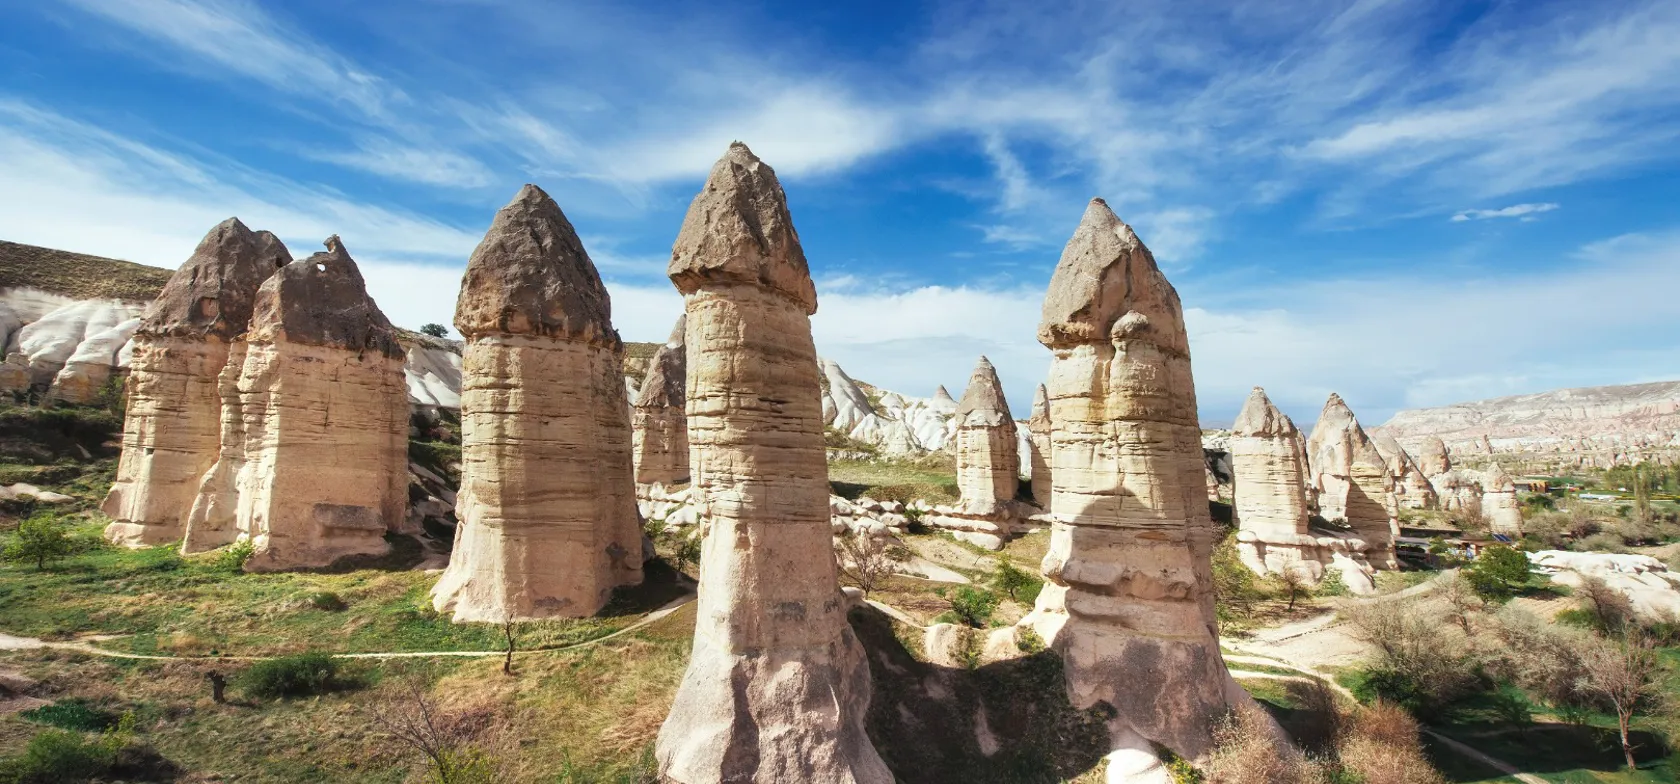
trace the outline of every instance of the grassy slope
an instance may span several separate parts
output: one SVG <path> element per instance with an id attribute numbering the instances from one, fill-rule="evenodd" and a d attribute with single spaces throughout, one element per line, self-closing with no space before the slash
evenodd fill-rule
<path id="1" fill-rule="evenodd" d="M 111 298 L 129 301 L 149 301 L 157 296 L 174 271 L 125 261 L 0 241 L 0 288 L 27 286 L 81 299 L 94 298 Z"/>

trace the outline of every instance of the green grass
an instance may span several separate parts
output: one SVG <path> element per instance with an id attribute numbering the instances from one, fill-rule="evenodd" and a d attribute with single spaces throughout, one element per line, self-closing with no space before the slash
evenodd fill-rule
<path id="1" fill-rule="evenodd" d="M 936 503 L 954 502 L 959 498 L 954 470 L 930 464 L 889 461 L 831 461 L 828 466 L 830 484 L 834 494 L 851 499 L 866 496 L 880 500 L 896 500 L 902 502 L 917 498 Z"/>
<path id="2" fill-rule="evenodd" d="M 313 648 L 329 652 L 457 650 L 497 650 L 504 647 L 501 628 L 486 624 L 456 624 L 432 611 L 428 592 L 437 577 L 419 572 L 364 569 L 342 573 L 228 573 L 214 553 L 182 559 L 171 547 L 129 550 L 103 546 L 69 558 L 43 571 L 15 563 L 0 567 L 0 632 L 58 640 L 88 633 L 127 635 L 100 644 L 131 653 L 201 656 L 281 654 Z M 651 602 L 629 602 L 618 611 L 598 618 L 522 623 L 519 647 L 556 647 L 596 638 L 626 626 Z M 341 610 L 317 608 L 319 594 L 333 593 L 347 605 Z M 78 537 L 96 538 L 101 526 L 97 521 L 74 528 Z"/>

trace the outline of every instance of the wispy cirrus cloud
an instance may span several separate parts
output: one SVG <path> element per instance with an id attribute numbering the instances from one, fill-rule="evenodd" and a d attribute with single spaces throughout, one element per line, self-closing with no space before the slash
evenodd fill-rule
<path id="1" fill-rule="evenodd" d="M 1464 210 L 1454 214 L 1450 220 L 1454 222 L 1461 222 L 1501 218 L 1518 218 L 1526 221 L 1534 219 L 1534 215 L 1559 209 L 1560 205 L 1556 203 L 1524 203 L 1496 209 L 1472 209 Z"/>

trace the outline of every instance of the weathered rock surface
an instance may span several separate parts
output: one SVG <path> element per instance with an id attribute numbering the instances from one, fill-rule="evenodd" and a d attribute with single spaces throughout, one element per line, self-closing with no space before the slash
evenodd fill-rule
<path id="1" fill-rule="evenodd" d="M 688 360 L 687 404 L 690 426 L 692 488 L 706 526 L 692 657 L 656 745 L 661 778 L 683 784 L 800 782 L 887 784 L 894 780 L 863 730 L 870 694 L 869 665 L 849 626 L 832 553 L 819 373 L 809 322 L 817 303 L 802 250 L 774 172 L 737 142 L 716 165 L 690 208 L 674 247 L 669 275 L 686 300 Z"/>
<path id="2" fill-rule="evenodd" d="M 1483 499 L 1482 476 L 1478 472 L 1454 468 L 1448 447 L 1438 438 L 1430 437 L 1423 440 L 1421 445 L 1422 453 L 1419 468 L 1426 475 L 1437 500 L 1437 508 L 1448 513 L 1476 518 L 1480 518 L 1483 513 Z"/>
<path id="3" fill-rule="evenodd" d="M 1398 534 L 1397 511 L 1393 497 L 1394 480 L 1383 457 L 1340 396 L 1332 392 L 1307 443 L 1311 483 L 1316 489 L 1319 514 L 1327 520 L 1345 522 L 1357 536 L 1369 544 L 1368 558 L 1377 569 L 1399 568 L 1394 553 L 1394 539 Z"/>
<path id="4" fill-rule="evenodd" d="M 1484 474 L 1482 481 L 1482 509 L 1492 533 L 1515 537 L 1521 535 L 1523 522 L 1514 482 L 1498 463 L 1494 463 Z"/>
<path id="5" fill-rule="evenodd" d="M 1454 404 L 1441 407 L 1400 411 L 1380 427 L 1409 448 L 1417 449 L 1430 435 L 1442 439 L 1459 454 L 1497 456 L 1503 461 L 1564 467 L 1606 467 L 1680 453 L 1680 380 L 1630 385 L 1567 389 Z"/>
<path id="6" fill-rule="evenodd" d="M 956 425 L 954 416 L 958 403 L 940 386 L 932 398 L 920 398 L 870 387 L 854 380 L 834 361 L 818 359 L 824 382 L 822 403 L 825 425 L 860 443 L 877 446 L 883 454 L 896 457 L 913 456 L 949 447 L 955 439 Z M 871 398 L 870 391 L 876 392 L 876 397 Z"/>
<path id="7" fill-rule="evenodd" d="M 219 454 L 223 403 L 217 381 L 229 364 L 230 344 L 242 340 L 249 326 L 257 293 L 264 280 L 293 259 L 283 244 L 269 232 L 253 232 L 233 217 L 213 227 L 166 285 L 134 329 L 122 450 L 114 483 L 102 507 L 113 521 L 104 532 L 109 541 L 129 546 L 148 546 L 181 540 L 200 482 Z"/>
<path id="8" fill-rule="evenodd" d="M 591 616 L 606 604 L 616 586 L 641 582 L 641 531 L 635 506 L 628 403 L 623 392 L 622 343 L 611 323 L 610 297 L 580 240 L 556 203 L 538 187 L 528 184 L 498 215 L 467 263 L 454 323 L 466 341 L 462 403 L 462 479 L 455 512 L 459 521 L 452 558 L 432 594 L 438 611 L 453 611 L 456 622 Z"/>
<path id="9" fill-rule="evenodd" d="M 1547 550 L 1528 554 L 1529 560 L 1537 570 L 1550 576 L 1554 582 L 1577 589 L 1582 586 L 1586 577 L 1596 577 L 1628 598 L 1636 615 L 1645 620 L 1653 622 L 1669 621 L 1680 616 L 1680 576 L 1671 572 L 1663 562 L 1651 556 L 1635 554 L 1589 553 Z"/>
<path id="10" fill-rule="evenodd" d="M 1238 553 L 1245 565 L 1259 574 L 1279 574 L 1292 570 L 1313 581 L 1321 579 L 1329 568 L 1339 569 L 1345 584 L 1356 593 L 1369 592 L 1374 586 L 1365 553 L 1368 544 L 1356 537 L 1313 533 L 1310 528 L 1311 510 L 1305 489 L 1308 468 L 1298 429 L 1269 399 L 1261 388 L 1255 387 L 1235 421 L 1229 442 L 1233 479 L 1233 513 L 1238 524 Z"/>
<path id="11" fill-rule="evenodd" d="M 1204 468 L 1188 347 L 1179 297 L 1135 234 L 1100 199 L 1092 201 L 1056 268 L 1043 307 L 1038 339 L 1054 353 L 1047 388 L 1052 422 L 1052 538 L 1042 566 L 1048 581 L 1026 622 L 1062 654 L 1071 701 L 1081 709 L 1105 703 L 1115 711 L 1109 726 L 1113 748 L 1137 749 L 1141 738 L 1161 744 L 1188 758 L 1200 757 L 1211 748 L 1211 722 L 1229 708 L 1239 691 L 1229 677 L 1220 654 L 1212 601 L 1211 564 L 1212 525 L 1205 496 Z"/>
<path id="12" fill-rule="evenodd" d="M 1019 487 L 1020 471 L 1016 424 L 1011 415 L 995 370 L 986 357 L 981 357 L 972 374 L 967 388 L 954 416 L 958 424 L 956 446 L 956 478 L 963 508 L 973 514 L 989 514 L 1016 497 Z"/>
<path id="13" fill-rule="evenodd" d="M 1372 442 L 1382 457 L 1387 468 L 1394 480 L 1394 494 L 1397 507 L 1412 509 L 1435 509 L 1438 505 L 1438 500 L 1427 476 L 1413 460 L 1404 447 L 1389 435 L 1380 431 L 1369 434 Z"/>
<path id="14" fill-rule="evenodd" d="M 385 532 L 400 529 L 406 519 L 408 402 L 403 373 L 404 353 L 394 329 L 368 295 L 358 268 L 335 236 L 327 240 L 328 251 L 284 265 L 258 289 L 236 379 L 225 371 L 220 381 L 237 389 L 237 405 L 224 401 L 223 453 L 202 482 L 183 547 L 189 551 L 226 543 L 226 514 L 231 505 L 233 529 L 255 547 L 245 569 L 259 571 L 326 566 L 343 556 L 386 552 Z M 229 372 L 240 353 L 237 343 L 229 358 Z M 239 425 L 227 427 L 236 408 Z"/>
<path id="15" fill-rule="evenodd" d="M 80 405 L 92 404 L 110 390 L 107 383 L 123 369 L 128 367 L 132 354 L 130 340 L 142 320 L 135 316 L 112 327 L 90 335 L 80 344 L 53 378 L 47 399 Z"/>
<path id="16" fill-rule="evenodd" d="M 1421 441 L 1421 452 L 1418 462 L 1420 470 L 1428 477 L 1433 477 L 1448 472 L 1452 467 L 1449 450 L 1440 437 L 1429 436 Z"/>
<path id="17" fill-rule="evenodd" d="M 659 484 L 668 487 L 688 482 L 690 473 L 686 415 L 686 315 L 679 318 L 667 342 L 657 351 L 637 395 L 632 414 L 635 478 L 638 488 Z"/>
<path id="18" fill-rule="evenodd" d="M 97 336 L 108 342 L 110 331 L 127 321 L 141 316 L 144 306 L 138 303 L 109 300 L 79 300 L 66 303 L 25 324 L 16 330 L 6 357 L 7 364 L 28 369 L 29 385 L 45 390 L 85 342 Z M 115 359 L 114 349 L 110 355 Z"/>
<path id="19" fill-rule="evenodd" d="M 1035 392 L 1031 415 L 1027 423 L 1030 439 L 1030 473 L 1032 493 L 1035 503 L 1043 509 L 1048 510 L 1052 491 L 1052 472 L 1050 467 L 1052 422 L 1050 418 L 1047 389 L 1041 383 Z"/>

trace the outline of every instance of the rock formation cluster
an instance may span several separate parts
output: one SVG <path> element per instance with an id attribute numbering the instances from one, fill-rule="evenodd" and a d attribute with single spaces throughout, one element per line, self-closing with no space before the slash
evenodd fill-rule
<path id="1" fill-rule="evenodd" d="M 1398 534 L 1397 508 L 1394 499 L 1394 480 L 1383 457 L 1340 396 L 1332 392 L 1306 445 L 1312 484 L 1316 491 L 1319 513 L 1325 520 L 1342 522 L 1369 545 L 1367 556 L 1372 565 L 1381 569 L 1398 569 L 1393 540 Z"/>
<path id="2" fill-rule="evenodd" d="M 254 232 L 232 217 L 212 229 L 166 285 L 135 329 L 127 393 L 127 412 L 116 478 L 102 509 L 113 521 L 105 530 L 106 539 L 128 546 L 147 546 L 180 541 L 200 483 L 218 455 L 222 428 L 222 399 L 217 380 L 229 363 L 231 346 L 244 340 L 260 285 L 279 268 L 293 261 L 287 248 L 269 232 Z"/>
<path id="3" fill-rule="evenodd" d="M 667 342 L 658 349 L 636 397 L 632 414 L 635 481 L 639 489 L 659 485 L 668 488 L 689 482 L 689 449 L 685 406 L 686 370 L 686 315 L 679 318 Z"/>
<path id="4" fill-rule="evenodd" d="M 554 201 L 538 187 L 528 184 L 497 215 L 467 264 L 454 323 L 465 339 L 462 409 L 462 476 L 456 511 L 459 522 L 450 564 L 432 593 L 438 611 L 452 611 L 457 622 L 591 616 L 607 603 L 614 587 L 641 582 L 641 531 L 634 498 L 629 406 L 624 391 L 621 339 L 612 325 L 609 294 L 574 229 Z"/>
<path id="5" fill-rule="evenodd" d="M 1474 471 L 1454 468 L 1448 447 L 1441 438 L 1431 437 L 1422 441 L 1422 456 L 1419 465 L 1427 477 L 1436 496 L 1438 508 L 1449 513 L 1478 518 L 1483 515 L 1483 475 Z"/>
<path id="6" fill-rule="evenodd" d="M 1435 509 L 1439 502 L 1427 476 L 1414 461 L 1405 448 L 1387 433 L 1378 431 L 1370 434 L 1371 441 L 1383 459 L 1386 467 L 1394 481 L 1394 496 L 1398 508 L 1417 509 Z"/>
<path id="7" fill-rule="evenodd" d="M 1514 537 L 1522 535 L 1522 518 L 1514 482 L 1497 461 L 1485 472 L 1481 482 L 1482 490 L 1482 509 L 1491 533 Z"/>
<path id="8" fill-rule="evenodd" d="M 818 303 L 805 258 L 774 171 L 738 142 L 717 163 L 690 207 L 674 246 L 668 274 L 685 299 L 688 357 L 687 399 L 692 485 L 705 527 L 696 628 L 690 662 L 655 747 L 662 779 L 690 784 L 717 782 L 849 782 L 886 784 L 894 780 L 864 731 L 871 681 L 863 651 L 848 625 L 831 544 L 820 380 L 809 320 Z"/>
<path id="9" fill-rule="evenodd" d="M 409 406 L 403 370 L 405 355 L 392 326 L 367 293 L 365 283 L 352 257 L 335 235 L 326 241 L 327 251 L 281 266 L 257 291 L 246 341 L 232 352 L 218 382 L 222 397 L 222 428 L 219 456 L 201 483 L 183 543 L 187 551 L 203 550 L 246 537 L 254 548 L 245 568 L 262 571 L 326 566 L 344 556 L 382 554 L 390 548 L 383 536 L 406 522 Z"/>
<path id="10" fill-rule="evenodd" d="M 1374 589 L 1366 551 L 1368 545 L 1360 538 L 1328 531 L 1315 532 L 1310 529 L 1311 508 L 1306 491 L 1308 467 L 1300 433 L 1292 421 L 1271 402 L 1262 389 L 1255 387 L 1235 421 L 1229 445 L 1232 468 L 1233 512 L 1238 527 L 1237 550 L 1244 564 L 1259 574 L 1280 574 L 1292 571 L 1313 582 L 1323 579 L 1327 569 L 1336 568 L 1349 589 L 1360 594 Z"/>
<path id="11" fill-rule="evenodd" d="M 1033 611 L 1025 620 L 1063 656 L 1070 697 L 1076 707 L 1111 706 L 1109 781 L 1126 781 L 1129 775 L 1161 775 L 1151 743 L 1162 744 L 1186 758 L 1196 758 L 1211 749 L 1211 722 L 1240 697 L 1220 655 L 1213 605 L 1210 559 L 1213 528 L 1205 497 L 1204 468 L 1187 340 L 1179 297 L 1138 237 L 1099 199 L 1091 202 L 1054 272 L 1043 307 L 1039 339 L 1053 354 L 1047 389 L 1052 430 L 1051 544 L 1042 566 L 1048 580 Z"/>
<path id="12" fill-rule="evenodd" d="M 1048 393 L 1045 386 L 1041 383 L 1036 389 L 1030 417 L 1026 424 L 1030 437 L 1029 467 L 1032 493 L 1035 503 L 1042 509 L 1048 509 L 1052 491 L 1052 477 L 1049 461 L 1051 453 L 1051 433 L 1054 427 L 1049 413 Z"/>

